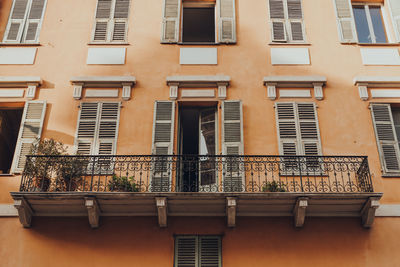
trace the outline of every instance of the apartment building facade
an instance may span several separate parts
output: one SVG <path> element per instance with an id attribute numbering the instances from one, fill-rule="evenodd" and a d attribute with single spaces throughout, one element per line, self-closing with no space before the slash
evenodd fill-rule
<path id="1" fill-rule="evenodd" d="M 137 0 L 2 0 L 0 4 L 0 183 L 0 256 L 3 266 L 108 266 L 229 266 L 398 266 L 400 259 L 396 252 L 400 219 L 400 74 L 400 0 L 261 0 Z M 50 155 L 31 155 L 31 146 L 41 139 L 62 142 L 68 150 Z"/>

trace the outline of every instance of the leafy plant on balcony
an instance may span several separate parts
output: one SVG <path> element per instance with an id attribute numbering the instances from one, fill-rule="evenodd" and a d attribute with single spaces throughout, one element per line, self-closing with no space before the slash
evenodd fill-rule
<path id="1" fill-rule="evenodd" d="M 140 186 L 134 181 L 134 177 L 120 176 L 118 176 L 114 174 L 111 179 L 108 183 L 108 188 L 110 191 L 125 192 L 139 192 L 140 190 Z"/>
<path id="2" fill-rule="evenodd" d="M 267 182 L 263 185 L 262 190 L 262 192 L 286 192 L 288 191 L 284 188 L 283 184 L 275 181 L 271 181 L 273 182 Z"/>

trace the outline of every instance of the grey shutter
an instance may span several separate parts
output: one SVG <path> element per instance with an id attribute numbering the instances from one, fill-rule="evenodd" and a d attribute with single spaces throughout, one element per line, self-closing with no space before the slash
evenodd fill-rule
<path id="1" fill-rule="evenodd" d="M 12 171 L 17 173 L 22 172 L 25 165 L 26 159 L 26 155 L 28 155 L 31 149 L 32 144 L 40 138 L 41 136 L 46 109 L 46 101 L 30 101 L 26 102 L 24 110 L 17 142 L 12 167 Z"/>
<path id="2" fill-rule="evenodd" d="M 279 146 L 279 151 L 280 155 L 287 155 L 291 156 L 300 154 L 300 150 L 298 142 L 298 137 L 296 124 L 295 105 L 294 103 L 276 103 L 276 113 L 278 134 Z"/>
<path id="3" fill-rule="evenodd" d="M 317 114 L 315 104 L 313 103 L 297 103 L 298 121 L 298 125 L 300 133 L 301 146 L 302 154 L 312 156 L 321 155 L 320 135 L 319 131 Z"/>
<path id="4" fill-rule="evenodd" d="M 28 11 L 28 6 L 29 0 L 14 0 L 12 8 L 10 14 L 3 40 L 4 43 L 20 43 L 21 41 L 24 30 L 24 28 Z"/>
<path id="5" fill-rule="evenodd" d="M 218 236 L 200 236 L 199 239 L 199 267 L 207 267 L 211 266 L 214 267 L 218 267 L 222 266 L 221 259 L 221 238 Z"/>
<path id="6" fill-rule="evenodd" d="M 243 124 L 242 105 L 241 101 L 222 101 L 222 151 L 224 155 L 243 155 L 244 151 L 243 144 Z M 233 157 L 227 157 L 224 162 L 224 178 L 223 182 L 225 191 L 243 191 L 244 183 L 243 163 L 239 158 Z"/>
<path id="7" fill-rule="evenodd" d="M 97 124 L 99 113 L 99 103 L 85 102 L 81 104 L 81 108 L 79 114 L 78 124 L 77 129 L 75 144 L 77 149 L 77 153 L 83 155 L 88 155 L 95 154 L 95 141 L 96 133 L 98 130 L 98 124 Z"/>
<path id="8" fill-rule="evenodd" d="M 44 13 L 45 6 L 46 2 L 45 0 L 32 0 L 31 8 L 30 9 L 25 28 L 26 28 L 24 38 L 24 42 L 28 43 L 32 43 L 37 42 L 40 28 L 41 28 L 42 20 Z"/>
<path id="9" fill-rule="evenodd" d="M 163 15 L 162 32 L 161 43 L 177 43 L 179 39 L 180 11 L 181 13 L 181 0 L 163 0 Z"/>
<path id="10" fill-rule="evenodd" d="M 116 146 L 118 133 L 119 119 L 120 107 L 120 103 L 100 103 L 100 111 L 98 123 L 98 133 L 96 145 L 96 154 L 101 155 L 112 155 L 116 153 Z"/>
<path id="11" fill-rule="evenodd" d="M 400 41 L 400 1 L 398 0 L 386 0 L 389 2 L 391 14 L 392 16 L 393 25 L 396 32 L 397 40 L 399 43 Z"/>
<path id="12" fill-rule="evenodd" d="M 400 165 L 399 158 L 400 154 L 399 150 L 399 146 L 394 126 L 390 105 L 388 104 L 371 104 L 372 117 L 378 148 L 380 156 L 382 167 L 384 173 L 400 173 Z"/>
<path id="13" fill-rule="evenodd" d="M 297 42 L 301 42 L 305 40 L 304 36 L 303 17 L 302 7 L 301 0 L 287 0 L 288 22 L 288 23 L 290 27 L 290 36 L 291 41 Z"/>
<path id="14" fill-rule="evenodd" d="M 269 11 L 271 23 L 271 29 L 272 41 L 275 42 L 286 42 L 287 40 L 286 29 L 286 24 L 284 8 L 284 4 L 283 0 L 269 0 Z"/>
<path id="15" fill-rule="evenodd" d="M 350 0 L 334 0 L 334 1 L 336 8 L 337 23 L 338 27 L 339 35 L 341 42 L 346 43 L 356 43 L 357 41 L 356 30 L 354 21 L 353 16 L 352 6 Z"/>
<path id="16" fill-rule="evenodd" d="M 219 1 L 217 6 L 219 7 L 218 13 L 219 15 L 218 21 L 219 27 L 219 32 L 218 37 L 220 43 L 236 43 L 236 21 L 235 16 L 236 18 L 235 11 L 235 0 L 217 0 Z"/>
<path id="17" fill-rule="evenodd" d="M 169 191 L 171 181 L 172 167 L 171 158 L 163 156 L 173 154 L 174 127 L 175 109 L 175 102 L 171 101 L 156 101 L 154 108 L 153 133 L 152 151 L 153 155 L 159 155 L 162 157 L 154 157 L 153 170 L 151 185 L 151 191 Z"/>
<path id="18" fill-rule="evenodd" d="M 175 239 L 175 262 L 174 267 L 198 267 L 198 237 L 194 236 L 177 236 Z"/>
<path id="19" fill-rule="evenodd" d="M 112 37 L 112 41 L 117 42 L 125 42 L 126 40 L 127 32 L 128 20 L 129 14 L 130 0 L 116 0 L 115 5 L 114 13 L 113 30 Z"/>
<path id="20" fill-rule="evenodd" d="M 93 41 L 96 42 L 105 42 L 110 39 L 109 38 L 110 31 L 111 25 L 111 16 L 112 6 L 113 0 L 98 0 L 97 5 L 97 7 L 95 19 L 95 28 L 93 34 Z"/>

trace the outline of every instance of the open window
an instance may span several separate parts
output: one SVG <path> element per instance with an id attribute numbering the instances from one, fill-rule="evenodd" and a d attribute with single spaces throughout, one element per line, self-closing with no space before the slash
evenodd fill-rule
<path id="1" fill-rule="evenodd" d="M 387 43 L 388 39 L 386 33 L 382 11 L 382 5 L 376 4 L 360 4 L 356 3 L 352 5 L 353 12 L 357 33 L 359 43 Z"/>
<path id="2" fill-rule="evenodd" d="M 182 25 L 182 39 L 183 43 L 215 43 L 215 3 L 203 2 L 197 3 L 191 3 L 183 2 Z"/>

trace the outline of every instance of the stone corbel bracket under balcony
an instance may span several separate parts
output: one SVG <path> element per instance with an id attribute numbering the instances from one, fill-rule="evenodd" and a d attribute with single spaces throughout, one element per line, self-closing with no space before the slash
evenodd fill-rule
<path id="1" fill-rule="evenodd" d="M 358 88 L 359 93 L 361 100 L 366 101 L 370 98 L 368 88 L 375 88 L 370 90 L 371 97 L 376 99 L 381 98 L 400 98 L 400 76 L 358 76 L 353 79 L 354 83 Z M 386 89 L 390 87 L 392 89 Z"/>
<path id="2" fill-rule="evenodd" d="M 268 98 L 272 100 L 276 100 L 277 96 L 277 90 L 279 90 L 279 98 L 312 98 L 312 95 L 310 89 L 304 89 L 307 88 L 314 88 L 314 98 L 318 100 L 322 100 L 324 98 L 323 89 L 327 82 L 327 78 L 323 76 L 265 76 L 263 82 L 263 83 L 267 88 L 267 92 Z M 281 89 L 283 88 L 291 88 L 289 89 Z"/>
<path id="3" fill-rule="evenodd" d="M 39 86 L 43 84 L 43 80 L 39 77 L 35 76 L 0 76 L 0 98 L 23 98 L 24 96 L 29 100 L 33 100 L 36 96 L 36 90 Z"/>
<path id="4" fill-rule="evenodd" d="M 225 100 L 227 96 L 227 87 L 229 86 L 231 79 L 229 76 L 219 75 L 213 76 L 167 76 L 167 84 L 170 88 L 170 99 L 173 100 L 177 99 L 179 95 L 179 88 L 218 88 L 217 97 L 221 100 Z M 183 98 L 215 98 L 215 89 L 187 89 L 182 91 L 180 97 Z"/>
<path id="5" fill-rule="evenodd" d="M 132 76 L 80 76 L 78 77 L 72 77 L 70 81 L 74 85 L 73 95 L 74 99 L 78 100 L 82 99 L 83 95 L 83 89 L 86 88 L 84 97 L 89 98 L 117 98 L 120 96 L 119 89 L 122 89 L 122 93 L 121 95 L 122 99 L 126 101 L 131 99 L 132 95 L 132 88 L 136 83 L 136 78 Z"/>

